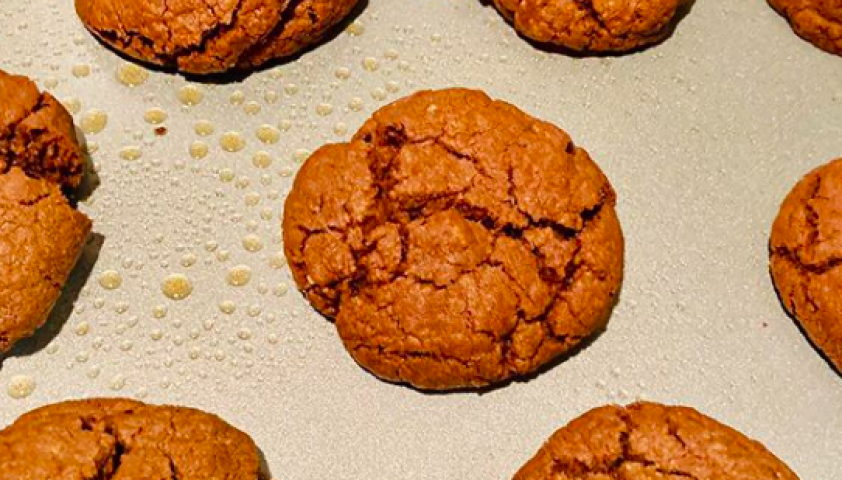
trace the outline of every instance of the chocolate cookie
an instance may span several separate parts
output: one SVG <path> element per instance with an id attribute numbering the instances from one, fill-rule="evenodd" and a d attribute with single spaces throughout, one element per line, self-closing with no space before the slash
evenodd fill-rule
<path id="1" fill-rule="evenodd" d="M 313 305 L 326 316 L 335 318 L 339 335 L 355 360 L 383 379 L 429 389 L 479 387 L 529 373 L 571 349 L 605 324 L 621 284 L 624 244 L 615 209 L 615 193 L 604 175 L 584 150 L 576 147 L 564 131 L 477 91 L 456 89 L 418 93 L 377 111 L 348 144 L 324 146 L 304 163 L 286 202 L 283 227 L 286 255 L 296 282 Z"/>
<path id="2" fill-rule="evenodd" d="M 801 180 L 787 196 L 773 225 L 770 242 L 771 273 L 781 299 L 785 307 L 798 321 L 814 343 L 838 369 L 842 372 L 842 298 L 839 293 L 842 289 L 842 158 L 814 170 Z"/>
<path id="3" fill-rule="evenodd" d="M 329 29 L 337 24 L 351 12 L 359 0 L 172 0 L 165 2 L 146 0 L 75 0 L 77 13 L 88 29 L 101 40 L 124 54 L 148 63 L 175 69 L 186 73 L 207 74 L 256 67 L 270 60 L 292 55 L 319 41 Z"/>
<path id="4" fill-rule="evenodd" d="M 493 0 L 496 6 L 508 20 L 512 21 L 517 31 L 526 37 L 539 42 L 557 45 L 570 50 L 586 52 L 624 52 L 655 43 L 665 38 L 668 34 L 681 0 Z"/>
<path id="5" fill-rule="evenodd" d="M 84 170 L 84 162 L 79 149 L 72 118 L 63 106 L 47 92 L 40 92 L 32 81 L 25 77 L 10 75 L 0 69 L 0 174 L 4 173 L 14 166 L 20 167 L 29 175 L 36 178 L 45 178 L 63 186 L 74 187 L 79 184 Z"/>
<path id="6" fill-rule="evenodd" d="M 838 55 L 842 55 L 842 1 L 838 0 L 768 0 L 774 8 L 788 19 L 797 34 L 825 51 Z"/>
<path id="7" fill-rule="evenodd" d="M 515 475 L 514 480 L 569 480 L 578 479 L 601 480 L 677 480 L 686 479 L 709 480 L 799 480 L 795 474 L 761 444 L 746 437 L 739 432 L 686 407 L 671 407 L 650 403 L 637 403 L 627 407 L 607 406 L 592 410 L 557 431 L 528 463 Z"/>
<path id="8" fill-rule="evenodd" d="M 0 174 L 0 296 L 3 300 L 0 304 L 0 354 L 8 350 L 18 341 L 29 336 L 45 322 L 80 254 L 91 227 L 91 221 L 83 214 L 71 207 L 57 185 L 46 180 L 28 177 L 21 168 L 13 167 L 8 173 Z"/>
<path id="9" fill-rule="evenodd" d="M 193 480 L 223 479 L 228 480 L 257 480 L 259 472 L 259 458 L 257 448 L 247 435 L 213 415 L 189 408 L 169 406 L 151 406 L 130 400 L 116 399 L 94 399 L 61 403 L 44 407 L 26 414 L 0 433 L 0 462 L 3 480 L 33 480 L 56 479 L 92 480 L 96 479 Z"/>

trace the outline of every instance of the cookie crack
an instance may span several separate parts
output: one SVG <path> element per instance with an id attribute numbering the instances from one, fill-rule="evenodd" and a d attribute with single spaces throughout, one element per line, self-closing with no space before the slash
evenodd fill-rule
<path id="1" fill-rule="evenodd" d="M 253 55 L 256 50 L 266 47 L 267 43 L 281 36 L 289 24 L 296 17 L 296 11 L 300 5 L 307 0 L 290 0 L 286 8 L 281 12 L 278 23 L 260 40 L 244 51 L 240 57 L 247 60 Z M 318 18 L 312 8 L 308 8 L 308 15 L 312 23 L 316 24 Z"/>
<path id="2" fill-rule="evenodd" d="M 47 105 L 47 96 L 45 92 L 40 92 L 35 105 L 20 119 L 7 125 L 5 135 L 0 140 L 0 155 L 6 156 L 9 160 L 0 173 L 4 174 L 8 172 L 12 167 L 17 155 L 11 145 L 15 138 L 19 137 L 18 128 L 26 121 L 48 106 Z"/>

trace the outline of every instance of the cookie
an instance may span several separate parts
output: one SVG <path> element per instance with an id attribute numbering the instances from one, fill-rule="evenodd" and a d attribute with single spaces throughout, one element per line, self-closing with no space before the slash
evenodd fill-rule
<path id="1" fill-rule="evenodd" d="M 842 298 L 838 295 L 842 288 L 842 159 L 838 159 L 816 169 L 803 178 L 787 196 L 772 227 L 770 242 L 770 267 L 773 280 L 786 310 L 798 321 L 812 341 L 826 356 L 838 370 L 842 373 Z"/>
<path id="2" fill-rule="evenodd" d="M 4 173 L 14 166 L 20 167 L 29 175 L 36 178 L 45 178 L 63 186 L 74 187 L 80 183 L 84 169 L 84 162 L 76 136 L 72 118 L 65 108 L 48 92 L 40 92 L 33 82 L 25 77 L 11 75 L 0 70 L 0 174 Z"/>
<path id="3" fill-rule="evenodd" d="M 190 408 L 170 406 L 153 406 L 125 399 L 92 399 L 54 404 L 27 413 L 0 433 L 0 460 L 4 480 L 87 479 L 203 480 L 212 479 L 239 480 L 257 480 L 259 472 L 259 456 L 256 446 L 248 436 L 214 415 Z"/>
<path id="4" fill-rule="evenodd" d="M 578 479 L 601 480 L 676 480 L 687 479 L 710 480 L 799 480 L 795 474 L 761 444 L 748 438 L 739 432 L 687 407 L 673 407 L 650 403 L 638 403 L 626 407 L 606 406 L 592 410 L 555 432 L 535 456 L 515 475 L 514 480 L 569 480 Z"/>
<path id="5" fill-rule="evenodd" d="M 250 69 L 274 59 L 290 56 L 321 40 L 330 29 L 348 16 L 359 0 L 173 0 L 165 2 L 145 0 L 75 0 L 77 13 L 87 28 L 102 41 L 119 51 L 140 61 L 193 74 L 210 74 L 236 69 Z"/>
<path id="6" fill-rule="evenodd" d="M 348 144 L 328 145 L 315 152 L 302 166 L 286 202 L 283 223 L 285 251 L 295 281 L 315 308 L 334 320 L 345 346 L 358 363 L 381 378 L 425 389 L 480 387 L 531 373 L 579 344 L 605 325 L 621 284 L 624 244 L 615 208 L 615 192 L 596 164 L 560 129 L 478 91 L 453 89 L 418 93 L 378 110 Z"/>
<path id="7" fill-rule="evenodd" d="M 780 13 L 788 19 L 792 27 L 798 35 L 824 50 L 837 55 L 842 55 L 842 3 L 838 0 L 769 0 L 770 4 Z"/>
<path id="8" fill-rule="evenodd" d="M 3 300 L 0 304 L 0 354 L 9 350 L 18 341 L 29 336 L 45 322 L 80 254 L 91 228 L 91 222 L 85 215 L 71 207 L 58 186 L 47 180 L 28 177 L 19 167 L 13 167 L 10 171 L 0 176 L 0 296 Z"/>
<path id="9" fill-rule="evenodd" d="M 669 34 L 681 0 L 493 0 L 499 11 L 511 22 L 520 34 L 537 42 L 556 45 L 570 50 L 584 52 L 625 52 L 659 42 Z"/>

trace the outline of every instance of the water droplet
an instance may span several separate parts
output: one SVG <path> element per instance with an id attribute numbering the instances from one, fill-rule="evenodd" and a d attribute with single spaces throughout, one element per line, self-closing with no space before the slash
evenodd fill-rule
<path id="1" fill-rule="evenodd" d="M 363 35 L 365 31 L 365 27 L 361 23 L 353 22 L 345 29 L 347 33 L 353 36 L 359 36 Z"/>
<path id="2" fill-rule="evenodd" d="M 225 183 L 228 183 L 232 181 L 236 178 L 236 174 L 232 169 L 228 168 L 224 168 L 219 172 L 218 176 L 220 180 Z"/>
<path id="3" fill-rule="evenodd" d="M 255 206 L 259 204 L 261 200 L 261 197 L 259 193 L 255 192 L 250 192 L 246 194 L 245 199 L 245 204 L 248 206 Z"/>
<path id="4" fill-rule="evenodd" d="M 242 135 L 238 132 L 225 132 L 220 139 L 220 145 L 225 151 L 234 153 L 240 151 L 246 146 L 246 142 Z"/>
<path id="5" fill-rule="evenodd" d="M 193 85 L 185 85 L 178 90 L 177 95 L 179 101 L 186 106 L 194 106 L 200 104 L 204 98 L 204 93 L 197 87 Z"/>
<path id="6" fill-rule="evenodd" d="M 245 105 L 244 110 L 246 114 L 254 116 L 255 115 L 259 114 L 261 110 L 261 108 L 260 104 L 254 101 L 250 101 Z"/>
<path id="7" fill-rule="evenodd" d="M 127 86 L 138 86 L 146 82 L 149 76 L 149 72 L 141 67 L 130 63 L 123 63 L 118 69 L 116 75 L 119 82 Z"/>
<path id="8" fill-rule="evenodd" d="M 384 54 L 384 57 L 389 60 L 396 60 L 399 58 L 399 54 L 396 50 L 392 49 L 388 49 Z"/>
<path id="9" fill-rule="evenodd" d="M 320 103 L 316 108 L 316 113 L 320 116 L 327 116 L 333 113 L 333 109 L 334 109 L 332 105 L 327 103 Z"/>
<path id="10" fill-rule="evenodd" d="M 161 286 L 162 291 L 165 296 L 173 300 L 182 300 L 190 296 L 193 291 L 193 287 L 192 283 L 188 277 L 182 274 L 171 274 L 164 279 Z"/>
<path id="11" fill-rule="evenodd" d="M 188 253 L 183 256 L 181 260 L 181 264 L 183 267 L 188 268 L 194 265 L 197 261 L 197 256 L 191 253 Z"/>
<path id="12" fill-rule="evenodd" d="M 299 149 L 294 152 L 293 158 L 295 162 L 299 163 L 303 163 L 311 154 L 312 153 L 308 150 L 304 149 Z"/>
<path id="13" fill-rule="evenodd" d="M 87 134 L 95 134 L 100 132 L 105 129 L 108 121 L 108 115 L 102 110 L 93 109 L 85 113 L 82 118 L 79 125 L 82 131 Z"/>
<path id="14" fill-rule="evenodd" d="M 11 378 L 8 390 L 8 395 L 14 399 L 23 399 L 31 395 L 34 391 L 36 387 L 36 383 L 34 379 L 27 375 L 16 375 Z"/>
<path id="15" fill-rule="evenodd" d="M 350 78 L 351 76 L 351 71 L 349 68 L 345 67 L 341 67 L 336 69 L 334 73 L 336 78 L 337 78 L 341 80 L 346 80 Z"/>
<path id="16" fill-rule="evenodd" d="M 142 157 L 142 151 L 140 147 L 134 146 L 126 146 L 121 149 L 119 153 L 120 158 L 127 161 L 135 161 Z"/>
<path id="17" fill-rule="evenodd" d="M 252 274 L 251 269 L 248 267 L 243 265 L 239 265 L 230 269 L 228 275 L 227 280 L 230 285 L 239 287 L 247 285 L 250 282 Z"/>
<path id="18" fill-rule="evenodd" d="M 388 81 L 386 85 L 386 90 L 391 93 L 395 93 L 399 92 L 400 88 L 400 86 L 398 82 L 394 81 Z"/>
<path id="19" fill-rule="evenodd" d="M 288 291 L 289 286 L 285 283 L 280 283 L 273 288 L 273 294 L 276 296 L 280 297 L 285 295 Z"/>
<path id="20" fill-rule="evenodd" d="M 379 88 L 379 87 L 372 90 L 371 93 L 372 98 L 378 101 L 382 101 L 386 99 L 387 97 L 387 93 L 383 88 Z"/>
<path id="21" fill-rule="evenodd" d="M 279 99 L 279 94 L 275 91 L 271 90 L 264 93 L 264 99 L 267 103 L 272 104 L 277 103 Z"/>
<path id="22" fill-rule="evenodd" d="M 364 103 L 362 99 L 358 97 L 354 97 L 348 104 L 349 108 L 353 111 L 360 111 L 364 108 Z"/>
<path id="23" fill-rule="evenodd" d="M 290 130 L 292 126 L 292 122 L 288 119 L 284 119 L 279 122 L 278 127 L 283 131 L 288 131 Z"/>
<path id="24" fill-rule="evenodd" d="M 114 290 L 119 288 L 122 284 L 122 277 L 120 273 L 114 270 L 108 270 L 101 273 L 99 277 L 99 283 L 101 287 L 107 290 Z"/>
<path id="25" fill-rule="evenodd" d="M 264 144 L 273 144 L 277 143 L 280 139 L 280 131 L 276 128 L 270 125 L 262 125 L 257 129 L 256 134 L 257 138 Z"/>
<path id="26" fill-rule="evenodd" d="M 253 157 L 252 162 L 255 167 L 263 169 L 267 168 L 271 166 L 273 162 L 273 158 L 268 152 L 262 151 L 258 151 Z"/>
<path id="27" fill-rule="evenodd" d="M 208 155 L 209 151 L 208 145 L 203 142 L 199 141 L 194 141 L 189 148 L 189 152 L 192 158 L 199 160 L 204 158 Z"/>
<path id="28" fill-rule="evenodd" d="M 335 125 L 333 130 L 336 135 L 340 136 L 344 136 L 347 132 L 348 131 L 347 126 L 345 123 L 340 122 Z"/>
<path id="29" fill-rule="evenodd" d="M 366 57 L 362 62 L 363 68 L 368 71 L 373 72 L 379 70 L 379 64 L 378 60 L 372 57 Z"/>
<path id="30" fill-rule="evenodd" d="M 238 106 L 243 104 L 245 100 L 245 93 L 240 90 L 236 90 L 230 95 L 229 100 L 230 104 L 233 105 Z"/>
<path id="31" fill-rule="evenodd" d="M 215 130 L 214 125 L 210 121 L 206 120 L 200 120 L 195 124 L 194 129 L 195 133 L 201 136 L 208 136 L 213 134 Z"/>
<path id="32" fill-rule="evenodd" d="M 284 86 L 284 90 L 287 94 L 291 96 L 294 95 L 298 93 L 299 89 L 298 85 L 290 83 Z"/>
<path id="33" fill-rule="evenodd" d="M 146 111 L 144 115 L 144 120 L 148 123 L 154 125 L 158 125 L 166 121 L 168 117 L 167 112 L 160 108 L 151 108 Z"/>
<path id="34" fill-rule="evenodd" d="M 125 387 L 126 383 L 126 379 L 123 375 L 118 375 L 113 378 L 109 384 L 110 388 L 115 391 L 120 391 Z"/>
<path id="35" fill-rule="evenodd" d="M 94 379 L 98 378 L 101 372 L 101 368 L 97 366 L 93 366 L 86 374 L 89 379 Z"/>
<path id="36" fill-rule="evenodd" d="M 237 336 L 239 339 L 244 340 L 249 340 L 252 336 L 252 331 L 246 328 L 243 328 L 238 331 Z"/>
<path id="37" fill-rule="evenodd" d="M 283 252 L 276 252 L 270 259 L 270 266 L 275 269 L 281 269 L 285 267 L 287 263 L 285 256 Z"/>
<path id="38" fill-rule="evenodd" d="M 73 76 L 79 78 L 83 78 L 89 76 L 91 72 L 91 69 L 90 65 L 84 64 L 77 64 L 72 67 L 72 72 Z"/>
<path id="39" fill-rule="evenodd" d="M 154 329 L 150 334 L 150 338 L 153 340 L 158 341 L 162 339 L 164 335 L 163 331 L 159 329 Z"/>
<path id="40" fill-rule="evenodd" d="M 224 300 L 219 304 L 219 308 L 222 313 L 227 314 L 233 314 L 236 310 L 236 305 L 234 301 L 228 300 Z"/>
<path id="41" fill-rule="evenodd" d="M 256 235 L 251 234 L 245 236 L 242 241 L 243 247 L 246 251 L 254 253 L 259 251 L 263 249 L 263 243 L 261 239 Z"/>
<path id="42" fill-rule="evenodd" d="M 77 335 L 82 336 L 83 336 L 89 333 L 90 329 L 90 325 L 87 321 L 83 321 L 78 324 L 74 330 Z"/>
<path id="43" fill-rule="evenodd" d="M 79 99 L 75 97 L 71 97 L 63 100 L 62 103 L 65 108 L 72 114 L 74 115 L 78 114 L 81 110 L 81 103 Z"/>

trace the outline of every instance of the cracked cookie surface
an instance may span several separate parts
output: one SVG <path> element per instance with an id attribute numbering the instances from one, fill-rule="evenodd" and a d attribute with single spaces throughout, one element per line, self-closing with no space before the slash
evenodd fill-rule
<path id="1" fill-rule="evenodd" d="M 772 276 L 784 306 L 797 320 L 814 343 L 842 373 L 842 298 L 839 294 L 842 289 L 842 158 L 815 169 L 799 181 L 784 201 L 773 225 L 770 241 L 770 263 Z"/>
<path id="2" fill-rule="evenodd" d="M 681 0 L 494 0 L 494 3 L 503 15 L 512 22 L 519 33 L 537 42 L 557 45 L 570 50 L 585 52 L 622 52 L 632 50 L 658 42 L 668 35 Z"/>
<path id="3" fill-rule="evenodd" d="M 271 60 L 292 55 L 321 40 L 329 29 L 337 24 L 351 12 L 359 0 L 76 0 L 76 10 L 82 21 L 93 34 L 117 50 L 144 62 L 195 74 L 208 74 L 256 67 Z"/>
<path id="4" fill-rule="evenodd" d="M 34 83 L 26 77 L 12 75 L 0 70 L 0 174 L 5 173 L 14 166 L 24 169 L 27 174 L 35 178 L 45 178 L 63 186 L 74 187 L 80 183 L 84 169 L 84 161 L 81 154 L 72 118 L 65 108 L 48 92 L 40 92 Z"/>
<path id="5" fill-rule="evenodd" d="M 797 34 L 825 51 L 838 55 L 842 55 L 842 0 L 769 0 L 770 4 L 779 12 L 787 18 Z"/>
<path id="6" fill-rule="evenodd" d="M 259 458 L 257 448 L 248 436 L 214 415 L 190 408 L 170 406 L 153 406 L 124 399 L 91 399 L 54 404 L 27 413 L 0 433 L 0 462 L 3 480 L 126 480 L 133 479 L 156 480 L 257 480 L 259 473 Z"/>
<path id="7" fill-rule="evenodd" d="M 604 327 L 620 287 L 623 265 L 623 237 L 615 211 L 615 194 L 606 177 L 583 149 L 577 148 L 566 133 L 551 124 L 534 119 L 508 103 L 493 100 L 480 91 L 453 89 L 418 93 L 377 111 L 348 144 L 323 146 L 304 163 L 286 202 L 283 226 L 285 252 L 296 283 L 316 309 L 335 320 L 340 337 L 355 360 L 380 378 L 426 389 L 446 389 L 484 386 L 531 373 Z"/>
<path id="8" fill-rule="evenodd" d="M 0 296 L 3 300 L 0 304 L 0 354 L 10 349 L 18 341 L 29 336 L 45 322 L 80 254 L 91 228 L 91 222 L 85 215 L 71 207 L 57 185 L 47 180 L 28 177 L 21 169 L 14 167 L 8 173 L 0 174 Z"/>
<path id="9" fill-rule="evenodd" d="M 799 480 L 795 474 L 761 444 L 691 408 L 665 406 L 652 403 L 637 403 L 626 407 L 606 406 L 591 410 L 554 433 L 533 458 L 515 476 L 513 480 Z"/>

